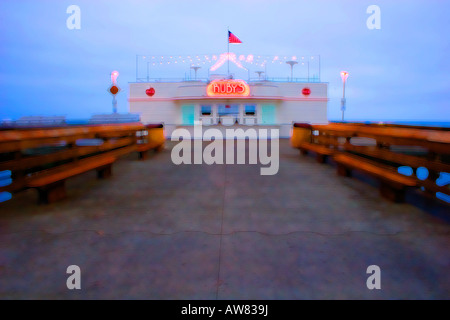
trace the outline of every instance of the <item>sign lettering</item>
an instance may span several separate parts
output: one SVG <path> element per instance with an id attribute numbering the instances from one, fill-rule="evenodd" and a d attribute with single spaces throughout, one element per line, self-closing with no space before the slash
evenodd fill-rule
<path id="1" fill-rule="evenodd" d="M 207 87 L 207 95 L 211 97 L 218 96 L 248 96 L 250 93 L 250 89 L 248 85 L 245 81 L 241 80 L 215 80 L 210 83 Z"/>

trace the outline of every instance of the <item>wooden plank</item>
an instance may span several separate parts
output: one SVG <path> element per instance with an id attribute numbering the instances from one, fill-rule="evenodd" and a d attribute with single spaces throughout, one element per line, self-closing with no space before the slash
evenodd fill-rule
<path id="1" fill-rule="evenodd" d="M 135 139 L 132 137 L 125 138 L 107 141 L 99 146 L 78 146 L 70 149 L 44 155 L 35 156 L 23 158 L 19 160 L 13 160 L 0 162 L 0 170 L 11 170 L 11 171 L 28 169 L 50 163 L 67 160 L 73 158 L 87 155 L 93 153 L 105 151 L 133 144 L 135 143 Z"/>
<path id="2" fill-rule="evenodd" d="M 136 151 L 137 149 L 137 145 L 135 144 L 128 146 L 110 151 L 107 153 L 115 157 L 119 157 Z"/>
<path id="3" fill-rule="evenodd" d="M 334 123 L 332 124 L 343 125 L 353 125 L 362 126 L 383 127 L 390 127 L 405 128 L 422 129 L 435 130 L 439 130 L 450 131 L 449 127 L 428 126 L 414 125 L 399 124 L 387 123 L 382 123 L 352 122 L 346 122 L 345 124 L 343 123 Z"/>
<path id="4" fill-rule="evenodd" d="M 338 163 L 348 167 L 362 171 L 377 177 L 382 180 L 389 181 L 395 183 L 399 187 L 406 186 L 413 187 L 418 185 L 416 179 L 402 175 L 391 169 L 386 166 L 382 165 L 361 157 L 345 154 L 338 154 L 332 158 Z"/>
<path id="5" fill-rule="evenodd" d="M 450 164 L 444 163 L 440 161 L 435 161 L 429 160 L 425 158 L 393 152 L 389 150 L 372 147 L 365 147 L 357 146 L 346 144 L 344 146 L 345 150 L 367 155 L 371 157 L 377 158 L 407 166 L 415 168 L 421 167 L 425 167 L 430 170 L 441 172 L 450 172 Z"/>
<path id="6" fill-rule="evenodd" d="M 140 123 L 134 123 L 130 124 L 112 124 L 94 125 L 78 126 L 59 128 L 33 129 L 10 130 L 0 131 L 0 145 L 5 142 L 18 141 L 48 139 L 56 139 L 63 140 L 67 137 L 78 136 L 90 136 L 95 137 L 96 134 L 101 134 L 109 132 L 138 131 L 146 128 Z"/>
<path id="7" fill-rule="evenodd" d="M 165 145 L 163 144 L 147 143 L 143 143 L 141 144 L 137 144 L 137 150 L 138 152 L 142 152 L 147 151 L 152 149 L 159 150 L 161 149 L 161 146 Z"/>
<path id="8" fill-rule="evenodd" d="M 137 139 L 133 136 L 134 137 L 125 137 L 123 138 L 110 140 L 98 147 L 99 151 L 103 151 L 115 149 L 117 148 L 126 146 L 136 144 Z"/>
<path id="9" fill-rule="evenodd" d="M 300 149 L 304 149 L 308 150 L 325 155 L 331 155 L 335 152 L 333 150 L 325 146 L 321 145 L 314 144 L 305 142 L 301 142 L 303 143 L 300 143 Z"/>
<path id="10" fill-rule="evenodd" d="M 436 130 L 429 130 L 408 128 L 390 127 L 359 126 L 342 124 L 329 124 L 327 125 L 314 125 L 312 130 L 326 130 L 338 132 L 369 134 L 373 136 L 383 136 L 407 139 L 411 139 L 433 143 L 439 143 L 450 144 L 450 131 Z"/>
<path id="11" fill-rule="evenodd" d="M 136 131 L 119 131 L 115 132 L 111 131 L 113 132 L 103 132 L 96 135 L 96 137 L 101 139 L 104 138 L 118 138 L 123 137 L 136 136 Z"/>
<path id="12" fill-rule="evenodd" d="M 327 146 L 332 146 L 337 147 L 341 144 L 338 139 L 340 138 L 336 136 L 324 135 L 319 135 L 317 136 L 313 136 L 314 143 Z"/>
<path id="13" fill-rule="evenodd" d="M 117 159 L 110 156 L 97 156 L 91 158 L 80 160 L 79 163 L 60 166 L 55 169 L 46 170 L 46 173 L 41 173 L 34 177 L 27 179 L 26 186 L 33 188 L 41 187 L 55 183 L 91 170 L 111 164 Z"/>
<path id="14" fill-rule="evenodd" d="M 380 143 L 388 145 L 407 146 L 420 146 L 441 154 L 450 154 L 450 150 L 449 143 L 436 141 L 431 141 L 427 139 L 428 135 L 423 134 L 423 139 L 417 138 L 420 136 L 417 131 L 425 131 L 429 132 L 431 130 L 405 129 L 393 128 L 398 131 L 399 129 L 402 134 L 398 136 L 388 134 L 390 129 L 391 128 L 367 128 L 360 126 L 348 126 L 342 125 L 341 129 L 333 125 L 318 125 L 313 127 L 313 130 L 319 130 L 322 134 L 339 137 L 354 137 L 369 138 L 377 140 Z M 412 130 L 416 131 L 416 135 L 408 136 L 406 131 Z M 450 131 L 444 131 L 442 132 L 450 134 Z M 430 134 L 431 138 L 435 135 Z M 374 130 L 367 130 L 369 129 L 376 129 Z M 438 131 L 437 129 L 432 131 Z M 435 136 L 438 136 L 437 132 Z"/>
<path id="15" fill-rule="evenodd" d="M 63 143 L 70 144 L 75 142 L 80 139 L 91 139 L 95 138 L 95 134 L 87 134 L 85 135 L 79 135 L 67 137 L 56 138 L 52 138 L 36 139 L 30 140 L 16 141 L 0 142 L 0 153 L 19 151 L 27 149 L 31 149 L 38 148 L 43 146 L 62 145 Z"/>

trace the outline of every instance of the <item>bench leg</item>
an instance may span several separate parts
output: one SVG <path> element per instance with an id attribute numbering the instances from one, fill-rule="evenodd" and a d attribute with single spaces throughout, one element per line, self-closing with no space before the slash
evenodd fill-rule
<path id="1" fill-rule="evenodd" d="M 341 164 L 338 163 L 337 166 L 337 172 L 338 176 L 351 177 L 351 170 Z"/>
<path id="2" fill-rule="evenodd" d="M 307 151 L 306 149 L 300 149 L 301 154 L 305 156 L 306 156 L 308 152 Z"/>
<path id="3" fill-rule="evenodd" d="M 66 198 L 65 181 L 63 180 L 64 181 L 59 181 L 37 189 L 39 194 L 39 203 L 42 204 L 50 204 Z"/>
<path id="4" fill-rule="evenodd" d="M 159 145 L 159 146 L 155 148 L 155 152 L 159 153 L 160 152 L 164 150 L 165 146 L 166 145 L 163 144 Z"/>
<path id="5" fill-rule="evenodd" d="M 138 152 L 139 161 L 140 160 L 147 160 L 148 158 L 148 150 L 144 151 L 142 151 Z"/>
<path id="6" fill-rule="evenodd" d="M 316 159 L 318 163 L 322 163 L 320 164 L 326 163 L 327 156 L 319 153 L 316 154 Z"/>
<path id="7" fill-rule="evenodd" d="M 404 187 L 403 189 L 394 188 L 390 185 L 389 184 L 384 182 L 380 182 L 380 195 L 387 199 L 394 202 L 399 203 L 405 202 L 405 191 Z"/>
<path id="8" fill-rule="evenodd" d="M 99 179 L 103 179 L 108 178 L 112 176 L 112 164 L 110 164 L 105 166 L 104 166 L 97 169 L 97 178 Z"/>

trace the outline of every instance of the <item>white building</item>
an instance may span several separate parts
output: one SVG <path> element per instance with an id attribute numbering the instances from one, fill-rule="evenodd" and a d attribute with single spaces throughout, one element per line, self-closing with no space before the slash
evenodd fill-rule
<path id="1" fill-rule="evenodd" d="M 229 79 L 225 77 L 211 76 L 208 81 L 152 82 L 144 82 L 130 83 L 129 98 L 130 112 L 140 114 L 142 123 L 164 123 L 168 138 L 175 128 L 182 127 L 188 128 L 193 126 L 195 121 L 202 121 L 204 126 L 215 126 L 219 128 L 226 128 L 230 126 L 255 126 L 279 127 L 281 137 L 289 137 L 293 122 L 302 122 L 316 124 L 328 123 L 327 112 L 327 83 L 317 82 L 272 81 L 260 80 L 247 82 L 243 80 Z"/>

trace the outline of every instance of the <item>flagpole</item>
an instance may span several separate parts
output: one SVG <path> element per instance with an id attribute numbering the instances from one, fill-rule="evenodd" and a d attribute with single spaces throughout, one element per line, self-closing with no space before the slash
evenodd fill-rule
<path id="1" fill-rule="evenodd" d="M 228 79 L 230 75 L 229 67 L 230 63 L 229 58 L 229 43 L 230 45 L 229 36 L 229 28 L 228 26 L 227 37 L 227 42 L 228 48 L 227 52 L 228 56 L 227 54 L 228 70 Z"/>

